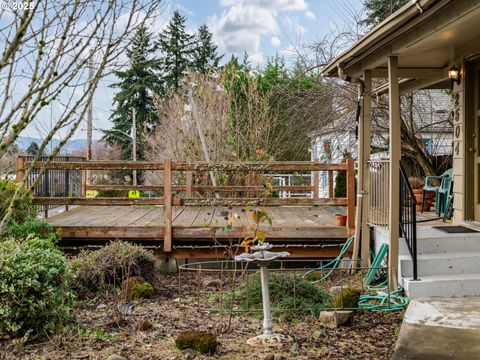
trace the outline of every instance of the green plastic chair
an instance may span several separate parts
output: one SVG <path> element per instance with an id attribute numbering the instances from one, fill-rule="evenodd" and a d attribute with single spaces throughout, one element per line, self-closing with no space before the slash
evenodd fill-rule
<path id="1" fill-rule="evenodd" d="M 439 217 L 444 208 L 440 198 L 439 197 L 439 190 L 441 187 L 445 178 L 452 178 L 452 169 L 449 169 L 439 176 L 427 176 L 425 179 L 425 184 L 422 190 L 422 196 L 421 211 L 423 214 L 423 210 L 426 191 L 434 191 L 436 196 L 435 197 L 435 205 L 436 213 Z M 431 184 L 434 180 L 438 180 L 441 184 L 439 186 Z"/>
<path id="2" fill-rule="evenodd" d="M 453 213 L 453 182 L 452 177 L 445 177 L 442 182 L 442 184 L 438 191 L 439 195 L 440 202 L 442 207 L 440 214 L 443 212 L 443 220 L 444 222 L 452 217 Z"/>

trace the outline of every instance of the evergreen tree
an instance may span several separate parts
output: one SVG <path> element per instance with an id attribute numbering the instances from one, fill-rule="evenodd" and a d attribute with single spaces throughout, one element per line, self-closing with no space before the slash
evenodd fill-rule
<path id="1" fill-rule="evenodd" d="M 218 67 L 219 62 L 224 55 L 218 55 L 217 50 L 217 46 L 213 43 L 212 36 L 206 24 L 205 25 L 200 26 L 197 33 L 195 37 L 196 43 L 194 54 L 194 68 L 200 72 L 204 73 L 210 69 L 214 69 Z"/>
<path id="2" fill-rule="evenodd" d="M 151 131 L 159 121 L 153 99 L 153 93 L 162 94 L 162 86 L 157 74 L 159 67 L 158 60 L 153 59 L 155 48 L 151 40 L 151 35 L 145 26 L 140 26 L 133 37 L 131 45 L 126 53 L 130 63 L 126 70 L 115 72 L 120 81 L 110 86 L 119 90 L 114 97 L 114 103 L 115 109 L 111 117 L 114 125 L 112 129 L 104 131 L 104 138 L 110 145 L 118 144 L 122 147 L 124 159 L 132 159 L 132 141 L 131 137 L 132 119 L 132 110 L 136 109 L 137 145 L 137 159 L 144 159 L 144 137 L 145 131 Z"/>
<path id="3" fill-rule="evenodd" d="M 30 144 L 26 150 L 27 154 L 30 155 L 34 156 L 38 153 L 39 149 L 39 145 L 34 141 L 30 143 Z"/>
<path id="4" fill-rule="evenodd" d="M 366 9 L 366 13 L 367 17 L 361 22 L 371 27 L 376 26 L 393 13 L 399 9 L 406 4 L 408 0 L 365 0 L 364 5 Z"/>
<path id="5" fill-rule="evenodd" d="M 160 70 L 165 90 L 176 90 L 179 86 L 182 79 L 187 68 L 193 65 L 193 60 L 195 49 L 193 45 L 194 41 L 194 36 L 187 33 L 185 29 L 185 24 L 186 18 L 180 14 L 179 10 L 176 10 L 165 31 L 158 39 L 157 46 L 161 53 Z"/>

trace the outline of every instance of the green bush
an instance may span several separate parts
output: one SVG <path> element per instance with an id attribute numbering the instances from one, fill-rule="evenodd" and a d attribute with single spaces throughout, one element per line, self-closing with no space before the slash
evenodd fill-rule
<path id="1" fill-rule="evenodd" d="M 215 352 L 217 348 L 218 344 L 217 338 L 214 334 L 207 332 L 199 330 L 188 330 L 190 331 L 185 331 L 179 334 L 175 340 L 175 344 L 178 349 L 183 350 L 190 348 L 203 354 L 211 354 Z"/>
<path id="2" fill-rule="evenodd" d="M 132 288 L 132 298 L 135 299 L 148 298 L 152 297 L 154 293 L 154 289 L 152 285 L 148 282 L 146 282 L 142 284 L 134 284 Z"/>
<path id="3" fill-rule="evenodd" d="M 57 241 L 57 233 L 54 229 L 50 224 L 43 220 L 39 220 L 34 218 L 28 218 L 23 223 L 18 223 L 15 221 L 11 222 L 7 227 L 5 231 L 5 237 L 11 237 L 19 240 L 26 239 L 30 235 L 42 239 L 48 239 L 53 241 Z"/>
<path id="4" fill-rule="evenodd" d="M 135 276 L 141 276 L 148 281 L 154 279 L 154 270 L 155 258 L 153 254 L 140 246 L 132 244 L 126 242 L 116 241 L 98 250 L 92 251 L 84 251 L 71 261 L 75 278 L 74 282 L 76 290 L 82 295 L 88 292 L 93 292 L 105 289 L 112 286 L 114 287 L 121 284 L 124 279 Z"/>
<path id="5" fill-rule="evenodd" d="M 333 303 L 333 307 L 338 308 L 351 309 L 358 308 L 358 303 L 360 299 L 360 295 L 361 293 L 359 289 L 353 288 L 344 288 L 336 294 Z"/>
<path id="6" fill-rule="evenodd" d="M 23 187 L 19 195 L 13 204 L 13 211 L 11 221 L 14 221 L 18 223 L 21 223 L 32 217 L 36 214 L 35 208 L 31 206 L 32 198 L 30 193 Z M 0 179 L 0 219 L 3 219 L 9 207 L 14 195 L 18 188 L 18 184 L 14 183 L 13 181 Z"/>
<path id="7" fill-rule="evenodd" d="M 142 277 L 140 276 L 134 276 L 128 278 L 123 281 L 122 286 L 122 293 L 125 299 L 129 300 L 134 299 L 151 298 L 154 294 L 154 290 L 153 286 Z"/>
<path id="8" fill-rule="evenodd" d="M 32 338 L 52 333 L 63 325 L 69 316 L 69 310 L 73 303 L 74 299 L 73 293 L 68 286 L 70 273 L 67 258 L 54 244 L 51 240 L 40 239 L 35 237 L 31 237 L 22 242 L 14 239 L 8 239 L 0 242 L 0 336 L 24 336 Z"/>
<path id="9" fill-rule="evenodd" d="M 281 317 L 288 318 L 294 315 L 313 315 L 318 316 L 320 311 L 331 306 L 331 296 L 325 291 L 299 276 L 286 275 L 284 274 L 280 275 L 272 273 L 269 276 L 269 287 L 272 311 L 277 315 Z M 228 294 L 226 304 L 226 306 L 231 307 L 232 301 L 242 310 L 262 310 L 262 296 L 260 274 L 255 274 L 236 289 L 234 294 Z M 297 311 L 288 311 L 293 309 Z"/>
<path id="10" fill-rule="evenodd" d="M 347 196 L 346 180 L 346 172 L 344 171 L 338 171 L 335 180 L 334 197 L 337 198 L 343 198 Z"/>
<path id="11" fill-rule="evenodd" d="M 319 270 L 317 271 L 310 272 L 303 278 L 307 281 L 312 282 L 317 282 L 322 280 L 325 275 L 325 274 L 323 271 Z"/>

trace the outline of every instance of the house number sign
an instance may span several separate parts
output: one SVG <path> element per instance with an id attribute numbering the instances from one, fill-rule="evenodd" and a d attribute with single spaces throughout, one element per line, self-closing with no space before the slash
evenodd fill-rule
<path id="1" fill-rule="evenodd" d="M 459 124 L 460 120 L 460 92 L 459 94 L 458 92 L 454 94 L 454 111 L 453 109 L 454 121 L 455 125 L 454 126 L 454 154 L 456 155 L 460 155 L 460 148 L 459 141 L 461 133 L 461 124 Z"/>

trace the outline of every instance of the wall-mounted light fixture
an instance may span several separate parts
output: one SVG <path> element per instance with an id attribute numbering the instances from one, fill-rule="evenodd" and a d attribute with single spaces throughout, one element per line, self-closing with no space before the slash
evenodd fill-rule
<path id="1" fill-rule="evenodd" d="M 452 66 L 448 71 L 448 75 L 452 82 L 457 82 L 455 83 L 460 84 L 461 77 L 459 69 L 454 65 L 452 65 Z"/>

